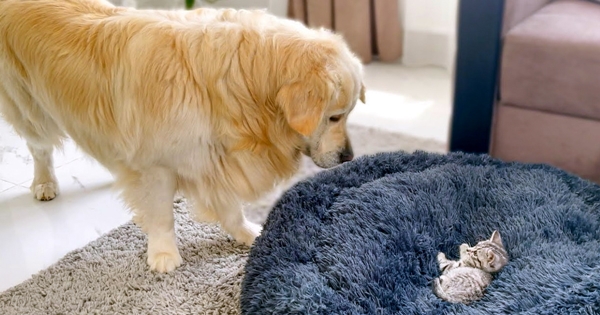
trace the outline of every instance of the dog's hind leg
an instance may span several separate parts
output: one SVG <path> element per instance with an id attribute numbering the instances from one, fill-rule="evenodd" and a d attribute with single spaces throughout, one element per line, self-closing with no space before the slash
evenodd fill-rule
<path id="1" fill-rule="evenodd" d="M 32 98 L 25 90 L 22 86 L 14 85 L 11 88 L 10 95 L 8 90 L 4 85 L 0 84 L 0 109 L 4 117 L 13 127 L 17 134 L 26 139 L 28 148 L 33 157 L 34 165 L 34 178 L 31 186 L 31 190 L 35 198 L 39 200 L 46 201 L 54 199 L 59 193 L 59 188 L 54 169 L 53 160 L 53 155 L 54 147 L 61 144 L 64 134 L 58 126 Z"/>
<path id="2" fill-rule="evenodd" d="M 169 272 L 181 265 L 182 260 L 177 247 L 174 226 L 174 215 L 173 204 L 177 183 L 175 174 L 168 169 L 159 167 L 155 167 L 141 171 L 124 171 L 118 172 L 118 185 L 123 188 L 122 198 L 134 212 L 134 222 L 148 235 L 147 256 L 147 262 L 151 270 L 162 272 Z"/>

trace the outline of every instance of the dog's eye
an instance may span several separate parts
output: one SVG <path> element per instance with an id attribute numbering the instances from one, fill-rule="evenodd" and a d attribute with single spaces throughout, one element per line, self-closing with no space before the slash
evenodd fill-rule
<path id="1" fill-rule="evenodd" d="M 332 122 L 338 122 L 340 119 L 341 121 L 342 115 L 334 115 L 336 116 L 332 116 L 328 119 Z"/>

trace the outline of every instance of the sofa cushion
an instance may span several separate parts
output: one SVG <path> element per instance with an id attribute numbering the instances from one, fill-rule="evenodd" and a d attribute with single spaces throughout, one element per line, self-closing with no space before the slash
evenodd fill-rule
<path id="1" fill-rule="evenodd" d="M 516 161 L 530 163 L 545 163 L 576 174 L 582 177 L 600 183 L 600 146 L 596 145 L 600 131 L 600 121 L 551 113 L 516 107 L 511 104 L 500 103 L 495 110 L 490 156 L 506 161 Z"/>
<path id="2" fill-rule="evenodd" d="M 502 60 L 500 90 L 502 101 L 522 107 L 537 109 L 556 113 L 596 119 L 600 119 L 600 6 L 590 1 L 576 0 L 562 0 L 553 2 L 538 11 L 508 32 L 505 38 Z"/>

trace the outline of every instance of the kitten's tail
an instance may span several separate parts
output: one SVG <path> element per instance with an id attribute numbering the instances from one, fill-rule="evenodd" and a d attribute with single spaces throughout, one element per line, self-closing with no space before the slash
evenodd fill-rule
<path id="1" fill-rule="evenodd" d="M 432 290 L 435 295 L 439 298 L 444 300 L 448 300 L 448 297 L 441 285 L 441 281 L 440 278 L 435 278 L 433 281 L 432 286 Z"/>
<path id="2" fill-rule="evenodd" d="M 453 303 L 458 303 L 469 304 L 473 301 L 466 298 L 462 298 L 451 293 L 447 293 L 442 285 L 442 277 L 439 277 L 434 279 L 432 285 L 432 290 L 435 295 L 439 298 L 448 302 Z"/>

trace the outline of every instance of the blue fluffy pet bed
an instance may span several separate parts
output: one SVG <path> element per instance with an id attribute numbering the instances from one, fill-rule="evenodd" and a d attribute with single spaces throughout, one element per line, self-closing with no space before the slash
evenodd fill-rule
<path id="1" fill-rule="evenodd" d="M 364 157 L 300 183 L 284 194 L 268 218 L 262 235 L 251 250 L 242 287 L 241 306 L 243 314 L 589 314 L 600 314 L 600 187 L 551 167 L 499 162 L 488 157 L 462 154 L 439 155 L 418 152 L 414 154 L 393 153 Z M 474 244 L 489 237 L 494 228 L 500 231 L 511 261 L 495 278 L 482 299 L 468 306 L 441 301 L 431 291 L 431 280 L 439 276 L 436 255 L 440 250 L 455 260 L 460 243 Z"/>

